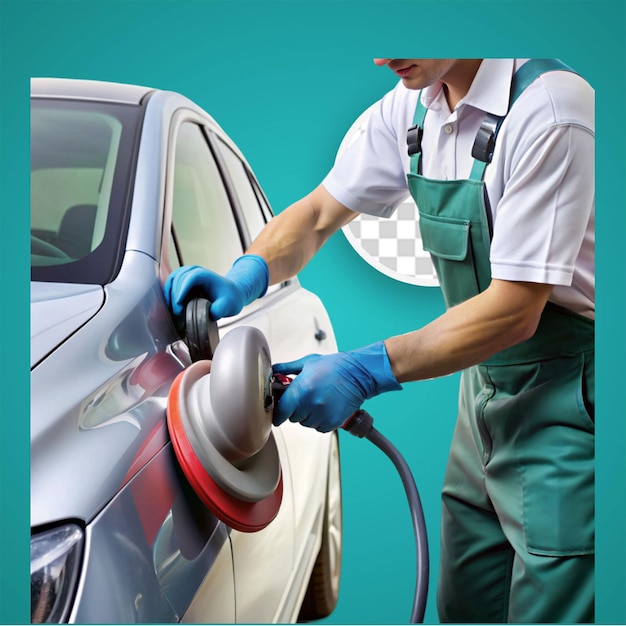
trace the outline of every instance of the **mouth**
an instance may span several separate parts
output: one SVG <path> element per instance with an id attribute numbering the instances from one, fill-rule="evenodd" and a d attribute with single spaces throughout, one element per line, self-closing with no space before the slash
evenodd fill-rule
<path id="1" fill-rule="evenodd" d="M 406 77 L 411 71 L 414 67 L 417 67 L 415 65 L 411 65 L 409 66 L 398 68 L 394 68 L 394 72 L 400 77 Z"/>

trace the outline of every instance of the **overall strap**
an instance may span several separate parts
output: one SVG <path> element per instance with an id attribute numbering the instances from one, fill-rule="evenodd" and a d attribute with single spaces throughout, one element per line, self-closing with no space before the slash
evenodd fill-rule
<path id="1" fill-rule="evenodd" d="M 472 150 L 472 155 L 474 162 L 470 176 L 470 180 L 482 180 L 486 167 L 492 160 L 497 135 L 506 115 L 498 116 L 488 113 L 485 118 L 477 134 Z M 516 71 L 512 79 L 507 115 L 522 92 L 541 75 L 547 72 L 560 70 L 574 72 L 569 66 L 557 59 L 530 59 Z"/>
<path id="2" fill-rule="evenodd" d="M 420 172 L 421 147 L 421 143 L 423 132 L 424 121 L 427 109 L 421 101 L 422 91 L 421 89 L 418 94 L 417 105 L 414 113 L 413 122 L 413 126 L 408 129 L 407 134 L 407 139 L 408 153 L 410 157 L 410 171 L 416 174 Z"/>

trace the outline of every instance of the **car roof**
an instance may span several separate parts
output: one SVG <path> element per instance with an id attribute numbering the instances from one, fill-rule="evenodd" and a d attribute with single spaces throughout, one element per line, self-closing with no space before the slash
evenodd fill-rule
<path id="1" fill-rule="evenodd" d="M 53 78 L 31 78 L 31 97 L 93 99 L 106 102 L 115 102 L 129 104 L 140 104 L 144 97 L 155 90 L 150 87 L 102 81 L 75 79 Z"/>

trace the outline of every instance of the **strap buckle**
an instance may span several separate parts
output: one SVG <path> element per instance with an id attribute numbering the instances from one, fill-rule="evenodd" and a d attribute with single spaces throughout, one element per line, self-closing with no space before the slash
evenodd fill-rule
<path id="1" fill-rule="evenodd" d="M 408 155 L 411 156 L 420 152 L 421 152 L 421 142 L 423 133 L 423 129 L 418 125 L 414 125 L 408 129 L 407 133 L 407 137 Z"/>
<path id="2" fill-rule="evenodd" d="M 486 163 L 490 163 L 493 157 L 493 153 L 495 148 L 495 142 L 497 133 L 503 117 L 492 114 L 487 114 L 476 136 L 472 149 L 472 157 Z"/>

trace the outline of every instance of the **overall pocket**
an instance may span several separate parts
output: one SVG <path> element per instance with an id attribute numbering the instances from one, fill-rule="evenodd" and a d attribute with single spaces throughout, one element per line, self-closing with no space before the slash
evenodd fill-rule
<path id="1" fill-rule="evenodd" d="M 424 249 L 430 253 L 439 281 L 442 286 L 447 308 L 453 306 L 478 294 L 479 290 L 470 240 L 470 232 L 471 222 L 467 220 L 421 214 L 419 226 Z"/>

